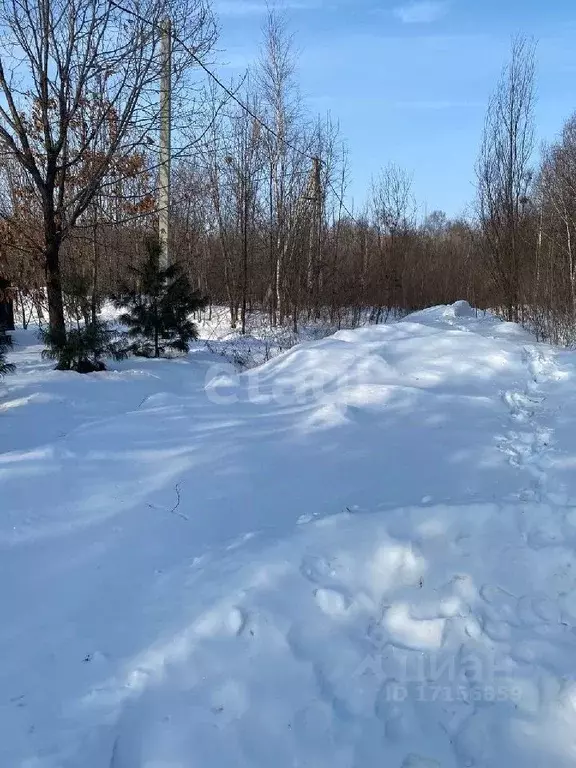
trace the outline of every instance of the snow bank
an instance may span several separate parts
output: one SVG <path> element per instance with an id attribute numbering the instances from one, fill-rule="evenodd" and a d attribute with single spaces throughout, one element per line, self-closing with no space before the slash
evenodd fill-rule
<path id="1" fill-rule="evenodd" d="M 576 758 L 576 598 L 576 445 L 573 355 L 536 343 L 519 327 L 479 314 L 461 302 L 417 313 L 394 325 L 341 332 L 325 340 L 303 344 L 240 377 L 198 346 L 184 361 L 125 361 L 115 371 L 83 377 L 51 371 L 28 334 L 17 334 L 18 373 L 3 382 L 0 407 L 0 560 L 2 619 L 0 630 L 0 765 L 12 768 L 155 768 L 307 766 L 428 768 L 573 766 Z"/>

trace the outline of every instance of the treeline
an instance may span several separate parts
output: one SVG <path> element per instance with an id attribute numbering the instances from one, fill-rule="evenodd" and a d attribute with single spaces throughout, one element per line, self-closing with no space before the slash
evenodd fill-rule
<path id="1" fill-rule="evenodd" d="M 557 343 L 573 344 L 576 339 L 576 266 L 574 259 L 574 239 L 576 235 L 576 115 L 567 121 L 558 140 L 544 149 L 539 164 L 534 164 L 535 134 L 534 114 L 535 92 L 535 45 L 520 37 L 513 42 L 511 59 L 504 69 L 498 86 L 489 104 L 482 146 L 477 166 L 478 178 L 478 219 L 476 224 L 480 248 L 487 271 L 489 305 L 500 308 L 507 319 L 524 323 L 542 339 L 549 339 Z"/>
<path id="2" fill-rule="evenodd" d="M 490 102 L 477 167 L 478 197 L 474 212 L 465 220 L 451 221 L 439 210 L 420 220 L 409 174 L 392 164 L 376 173 L 364 207 L 351 212 L 346 204 L 350 167 L 345 145 L 335 120 L 310 115 L 299 93 L 296 58 L 284 19 L 270 12 L 259 61 L 239 84 L 230 84 L 236 100 L 210 82 L 199 88 L 193 62 L 182 49 L 177 53 L 170 258 L 182 265 L 194 287 L 213 304 L 228 305 L 232 324 L 244 332 L 250 311 L 266 312 L 272 326 L 326 319 L 333 324 L 383 321 L 390 315 L 464 298 L 477 307 L 494 309 L 509 319 L 523 322 L 544 338 L 572 344 L 576 324 L 576 117 L 568 122 L 558 142 L 547 148 L 536 166 L 534 148 L 534 46 L 523 38 L 514 41 L 510 60 Z M 153 27 L 137 19 L 160 20 L 168 10 L 199 58 L 209 55 L 215 40 L 214 21 L 201 0 L 131 2 L 142 35 L 121 39 L 113 53 L 90 26 L 90 3 L 59 0 L 26 0 L 4 11 L 3 25 L 22 46 L 28 18 L 51 18 L 52 35 L 37 37 L 49 60 L 63 62 L 72 47 L 83 65 L 57 68 L 54 82 L 46 89 L 41 58 L 30 49 L 29 65 L 37 91 L 16 100 L 7 77 L 0 75 L 0 87 L 16 106 L 0 107 L 1 187 L 0 270 L 22 312 L 35 303 L 57 335 L 66 335 L 66 319 L 81 306 L 86 323 L 95 318 L 103 301 L 116 296 L 135 276 L 145 257 L 145 236 L 157 229 L 158 203 L 157 107 L 158 39 Z M 122 19 L 117 6 L 104 4 L 108 12 L 97 21 L 115 27 Z M 134 60 L 135 73 L 127 83 L 114 67 L 121 61 Z"/>

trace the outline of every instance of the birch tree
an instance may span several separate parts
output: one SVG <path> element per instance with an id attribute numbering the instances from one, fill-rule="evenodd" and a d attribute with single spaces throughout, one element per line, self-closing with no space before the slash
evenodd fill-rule
<path id="1" fill-rule="evenodd" d="M 521 283 L 521 262 L 525 244 L 523 240 L 523 229 L 526 218 L 526 208 L 532 180 L 531 164 L 534 146 L 535 60 L 535 45 L 522 37 L 513 41 L 510 61 L 503 70 L 500 81 L 488 107 L 481 151 L 477 166 L 479 215 L 495 280 L 499 284 L 508 320 L 518 320 L 522 298 Z"/>

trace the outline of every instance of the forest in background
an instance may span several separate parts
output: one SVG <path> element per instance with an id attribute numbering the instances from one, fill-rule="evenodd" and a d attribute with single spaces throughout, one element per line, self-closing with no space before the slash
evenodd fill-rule
<path id="1" fill-rule="evenodd" d="M 363 206 L 352 211 L 347 203 L 352 164 L 335 116 L 311 115 L 299 91 L 296 49 L 285 17 L 273 10 L 268 14 L 259 58 L 241 81 L 224 90 L 201 71 L 214 54 L 218 24 L 203 0 L 136 0 L 121 5 L 108 0 L 23 0 L 3 4 L 0 26 L 13 43 L 0 56 L 0 272 L 4 294 L 25 317 L 32 306 L 63 339 L 70 318 L 94 319 L 101 304 L 134 280 L 145 256 L 145 238 L 158 227 L 158 140 L 159 24 L 169 13 L 175 28 L 170 259 L 181 263 L 193 286 L 213 304 L 228 306 L 232 325 L 244 333 L 250 312 L 264 313 L 272 326 L 291 326 L 296 332 L 301 323 L 323 320 L 335 327 L 385 321 L 389 316 L 463 299 L 527 326 L 540 338 L 571 345 L 576 338 L 576 117 L 570 117 L 553 144 L 539 149 L 535 143 L 536 45 L 517 37 L 489 103 L 476 165 L 477 196 L 466 219 L 450 220 L 440 210 L 420 219 L 409 172 L 392 164 L 377 170 Z"/>

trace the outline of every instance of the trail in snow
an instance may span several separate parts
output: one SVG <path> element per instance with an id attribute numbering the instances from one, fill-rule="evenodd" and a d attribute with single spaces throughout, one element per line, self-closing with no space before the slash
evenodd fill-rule
<path id="1" fill-rule="evenodd" d="M 542 388 L 554 381 L 557 374 L 553 351 L 544 352 L 534 347 L 524 347 L 523 356 L 527 371 L 527 379 L 525 389 L 517 391 L 507 391 L 504 395 L 504 400 L 510 411 L 511 418 L 514 425 L 502 443 L 502 449 L 509 455 L 512 466 L 525 470 L 532 479 L 522 496 L 524 500 L 535 500 L 541 502 L 547 500 L 547 482 L 546 457 L 550 450 L 553 440 L 551 428 L 542 424 L 547 400 Z"/>
<path id="2" fill-rule="evenodd" d="M 32 347 L 20 350 L 26 367 L 7 384 L 5 420 L 0 416 L 0 496 L 6 503 L 0 518 L 0 584 L 5 585 L 0 636 L 0 718 L 7 735 L 0 744 L 0 764 L 16 768 L 161 768 L 302 766 L 355 768 L 568 767 L 576 761 L 576 479 L 576 400 L 572 392 L 576 371 L 572 354 L 537 344 L 519 327 L 475 314 L 464 302 L 415 314 L 394 325 L 341 332 L 328 339 L 302 345 L 242 377 L 211 367 L 215 360 L 199 350 L 180 363 L 126 364 L 107 376 L 80 377 L 48 371 Z M 15 433 L 16 450 L 7 450 Z"/>

